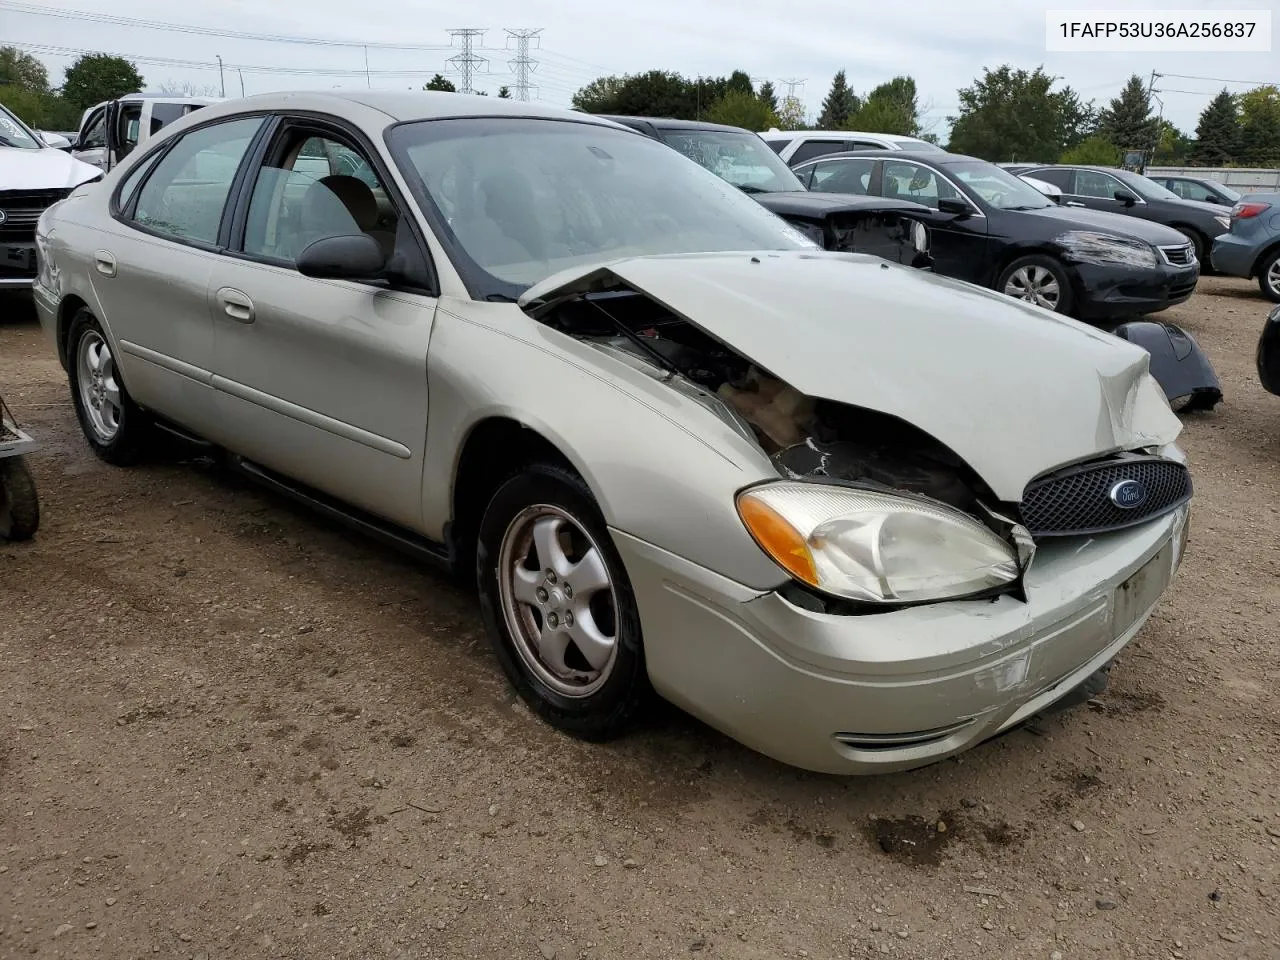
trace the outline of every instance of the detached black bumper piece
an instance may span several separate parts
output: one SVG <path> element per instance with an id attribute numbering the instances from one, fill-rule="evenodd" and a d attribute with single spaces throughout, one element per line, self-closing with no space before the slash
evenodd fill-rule
<path id="1" fill-rule="evenodd" d="M 1184 302 L 1194 293 L 1199 277 L 1198 266 L 1179 266 L 1163 265 L 1147 268 L 1120 265 L 1076 263 L 1072 268 L 1076 274 L 1077 314 L 1083 320 L 1119 320 L 1155 313 Z"/>
<path id="2" fill-rule="evenodd" d="M 1257 369 L 1263 388 L 1272 394 L 1280 396 L 1280 306 L 1276 306 L 1268 316 L 1257 348 Z"/>
<path id="3" fill-rule="evenodd" d="M 1212 409 L 1224 398 L 1220 382 L 1207 357 L 1191 335 L 1174 324 L 1154 321 L 1135 321 L 1122 324 L 1113 331 L 1116 335 L 1146 349 L 1150 355 L 1149 370 L 1164 391 L 1168 402 L 1183 411 Z"/>

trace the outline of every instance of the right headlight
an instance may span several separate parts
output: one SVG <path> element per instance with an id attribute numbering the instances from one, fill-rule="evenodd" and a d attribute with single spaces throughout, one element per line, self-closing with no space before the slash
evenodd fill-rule
<path id="1" fill-rule="evenodd" d="M 898 604 L 947 600 L 970 596 L 1013 583 L 1020 574 L 1016 551 L 982 523 L 944 505 L 889 493 L 823 484 L 785 481 L 750 488 L 737 495 L 737 507 L 742 521 L 761 548 L 791 576 L 829 595 L 867 603 Z"/>
<path id="2" fill-rule="evenodd" d="M 1151 244 L 1136 238 L 1125 238 L 1089 231 L 1072 231 L 1057 237 L 1058 242 L 1071 259 L 1079 262 L 1099 264 L 1115 264 L 1129 266 L 1156 267 L 1160 262 L 1159 255 Z"/>

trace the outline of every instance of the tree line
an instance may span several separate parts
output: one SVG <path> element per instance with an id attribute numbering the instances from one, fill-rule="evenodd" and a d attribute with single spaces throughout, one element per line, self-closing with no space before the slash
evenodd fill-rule
<path id="1" fill-rule="evenodd" d="M 1185 133 L 1159 115 L 1148 84 L 1138 75 L 1132 76 L 1114 98 L 1099 107 L 1038 67 L 1031 71 L 1006 64 L 984 72 L 958 91 L 959 110 L 950 118 L 949 150 L 995 161 L 1060 162 L 1117 165 L 1128 153 L 1139 152 L 1153 165 L 1280 167 L 1280 85 L 1264 84 L 1239 94 L 1223 88 L 1202 110 L 1194 133 Z M 687 77 L 670 70 L 600 77 L 575 92 L 571 105 L 587 113 L 699 119 L 761 131 L 771 129 L 857 130 L 914 136 L 938 142 L 925 124 L 914 78 L 899 75 L 860 95 L 849 86 L 845 70 L 837 72 L 815 118 L 808 116 L 798 97 L 781 96 L 769 80 L 757 86 L 744 69 L 725 76 Z M 35 57 L 12 47 L 0 47 L 0 101 L 33 127 L 46 130 L 73 130 L 87 107 L 143 88 L 143 77 L 129 60 L 104 54 L 85 54 L 65 69 L 61 86 L 52 87 L 46 67 Z M 437 73 L 424 86 L 425 90 L 457 91 L 451 80 Z M 510 99 L 510 88 L 502 86 L 496 96 Z M 191 92 L 178 83 L 172 92 Z"/>
<path id="2" fill-rule="evenodd" d="M 84 110 L 100 102 L 143 89 L 143 78 L 131 62 L 123 58 L 101 54 L 84 54 L 65 69 L 61 86 L 51 87 L 47 69 L 39 59 L 14 47 L 0 46 L 0 102 L 32 127 L 42 130 L 77 130 Z"/>
<path id="3" fill-rule="evenodd" d="M 1085 101 L 1069 86 L 1062 86 L 1042 68 L 1019 69 L 1006 64 L 989 70 L 958 91 L 959 109 L 950 121 L 949 150 L 995 161 L 1061 162 L 1117 165 L 1130 153 L 1142 153 L 1147 163 L 1270 167 L 1280 165 L 1280 87 L 1265 84 L 1238 95 L 1224 89 L 1205 106 L 1193 135 L 1185 133 L 1159 114 L 1146 81 L 1132 75 L 1117 95 L 1103 105 Z M 796 98 L 779 99 L 772 83 L 766 81 L 756 90 L 746 71 L 738 70 L 728 76 L 688 78 L 674 72 L 655 70 L 641 73 L 601 77 L 580 89 L 572 98 L 573 107 L 588 113 L 700 119 L 761 131 L 769 129 L 855 130 L 912 136 L 939 142 L 924 122 L 914 79 L 900 75 L 861 95 L 850 88 L 845 71 L 837 72 L 816 116 L 809 118 Z"/>

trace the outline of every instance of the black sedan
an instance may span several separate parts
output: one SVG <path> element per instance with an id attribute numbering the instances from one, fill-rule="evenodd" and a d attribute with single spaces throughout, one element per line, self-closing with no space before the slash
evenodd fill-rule
<path id="1" fill-rule="evenodd" d="M 698 121 L 628 116 L 606 117 L 670 146 L 750 195 L 769 210 L 782 217 L 824 249 L 868 254 L 919 267 L 928 265 L 928 237 L 921 225 L 930 211 L 911 200 L 808 192 L 792 171 L 757 134 L 743 128 Z"/>
<path id="2" fill-rule="evenodd" d="M 1214 238 L 1230 228 L 1229 212 L 1220 205 L 1185 199 L 1149 178 L 1133 172 L 1114 168 L 1057 165 L 1033 167 L 1020 173 L 1054 184 L 1062 190 L 1064 204 L 1079 204 L 1092 209 L 1120 214 L 1169 226 L 1179 231 L 1193 243 L 1197 260 L 1208 267 L 1207 257 Z"/>
<path id="3" fill-rule="evenodd" d="M 987 161 L 949 153 L 861 151 L 822 157 L 795 168 L 802 183 L 812 191 L 856 192 L 884 198 L 909 200 L 927 206 L 934 271 L 981 285 L 1081 319 L 1106 322 L 1159 311 L 1188 299 L 1196 287 L 1200 271 L 1190 242 L 1173 228 L 1079 207 L 1059 206 L 1013 174 Z"/>
<path id="4" fill-rule="evenodd" d="M 1182 199 L 1211 203 L 1223 207 L 1230 208 L 1241 199 L 1242 195 L 1238 192 L 1215 180 L 1205 178 L 1186 176 L 1159 175 L 1149 177 L 1152 181 L 1169 190 Z"/>

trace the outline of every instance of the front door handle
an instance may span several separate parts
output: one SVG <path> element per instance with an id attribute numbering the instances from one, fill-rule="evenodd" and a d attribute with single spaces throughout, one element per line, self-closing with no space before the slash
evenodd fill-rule
<path id="1" fill-rule="evenodd" d="M 248 324 L 254 322 L 255 317 L 254 306 L 250 298 L 241 292 L 232 288 L 224 287 L 217 291 L 216 297 L 226 315 L 237 322 Z"/>
<path id="2" fill-rule="evenodd" d="M 114 277 L 117 272 L 117 266 L 115 258 L 110 252 L 103 250 L 97 250 L 94 255 L 95 269 L 101 274 L 107 277 Z"/>

